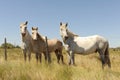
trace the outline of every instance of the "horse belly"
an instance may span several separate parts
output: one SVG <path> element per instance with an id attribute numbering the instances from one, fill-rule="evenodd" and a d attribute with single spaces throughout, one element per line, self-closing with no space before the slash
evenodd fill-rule
<path id="1" fill-rule="evenodd" d="M 76 41 L 75 44 L 76 45 L 75 48 L 75 52 L 81 54 L 89 54 L 95 52 L 97 47 L 95 42 L 91 40 L 86 40 L 88 41 L 84 40 L 82 41 Z"/>
<path id="2" fill-rule="evenodd" d="M 93 48 L 86 48 L 82 47 L 78 47 L 74 49 L 74 52 L 78 54 L 84 54 L 82 55 L 90 54 L 96 51 L 96 48 L 92 47 Z"/>

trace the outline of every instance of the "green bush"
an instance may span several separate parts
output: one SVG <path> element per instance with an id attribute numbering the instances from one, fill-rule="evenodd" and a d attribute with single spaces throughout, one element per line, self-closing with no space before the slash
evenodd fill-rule
<path id="1" fill-rule="evenodd" d="M 17 44 L 16 46 L 10 43 L 6 43 L 7 48 L 9 49 L 16 48 L 20 48 L 19 44 L 18 46 Z M 1 44 L 0 48 L 5 48 L 5 43 L 4 43 L 2 44 Z"/>
<path id="2" fill-rule="evenodd" d="M 14 45 L 10 43 L 6 43 L 6 45 L 8 49 L 15 48 L 15 46 Z M 5 44 L 4 42 L 1 46 L 1 48 L 5 48 Z"/>

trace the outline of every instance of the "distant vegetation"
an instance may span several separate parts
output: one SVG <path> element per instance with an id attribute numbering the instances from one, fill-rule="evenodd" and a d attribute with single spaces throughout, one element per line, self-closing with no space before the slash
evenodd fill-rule
<path id="1" fill-rule="evenodd" d="M 18 45 L 14 45 L 10 43 L 7 43 L 6 45 L 8 49 L 16 48 L 20 48 L 20 46 Z M 1 44 L 0 48 L 4 48 L 5 47 L 5 43 Z"/>
<path id="2" fill-rule="evenodd" d="M 120 47 L 115 47 L 117 48 L 110 48 L 114 51 L 120 51 Z"/>

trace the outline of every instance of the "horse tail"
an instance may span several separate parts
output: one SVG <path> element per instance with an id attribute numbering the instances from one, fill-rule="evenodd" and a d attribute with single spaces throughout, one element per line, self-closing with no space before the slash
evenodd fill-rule
<path id="1" fill-rule="evenodd" d="M 109 65 L 108 66 L 111 68 L 111 64 L 109 54 L 109 43 L 107 43 L 107 47 L 106 47 L 104 55 L 105 55 L 105 63 Z"/>

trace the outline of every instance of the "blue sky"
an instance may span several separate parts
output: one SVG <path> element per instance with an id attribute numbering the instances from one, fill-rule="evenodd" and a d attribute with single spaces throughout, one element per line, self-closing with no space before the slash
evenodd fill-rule
<path id="1" fill-rule="evenodd" d="M 89 36 L 97 34 L 103 36 L 109 40 L 110 46 L 111 47 L 116 47 L 120 46 L 120 0 L 0 0 L 0 44 L 3 43 L 5 37 L 7 37 L 8 42 L 12 43 L 16 45 L 20 45 L 21 44 L 20 27 L 19 28 L 20 23 L 27 21 L 28 21 L 28 29 L 31 34 L 31 27 L 33 26 L 37 26 L 39 29 L 39 33 L 45 36 L 48 36 L 48 38 L 57 38 L 61 40 L 61 38 L 59 32 L 59 23 L 62 22 L 68 22 L 69 29 L 73 32 L 81 36 Z"/>

